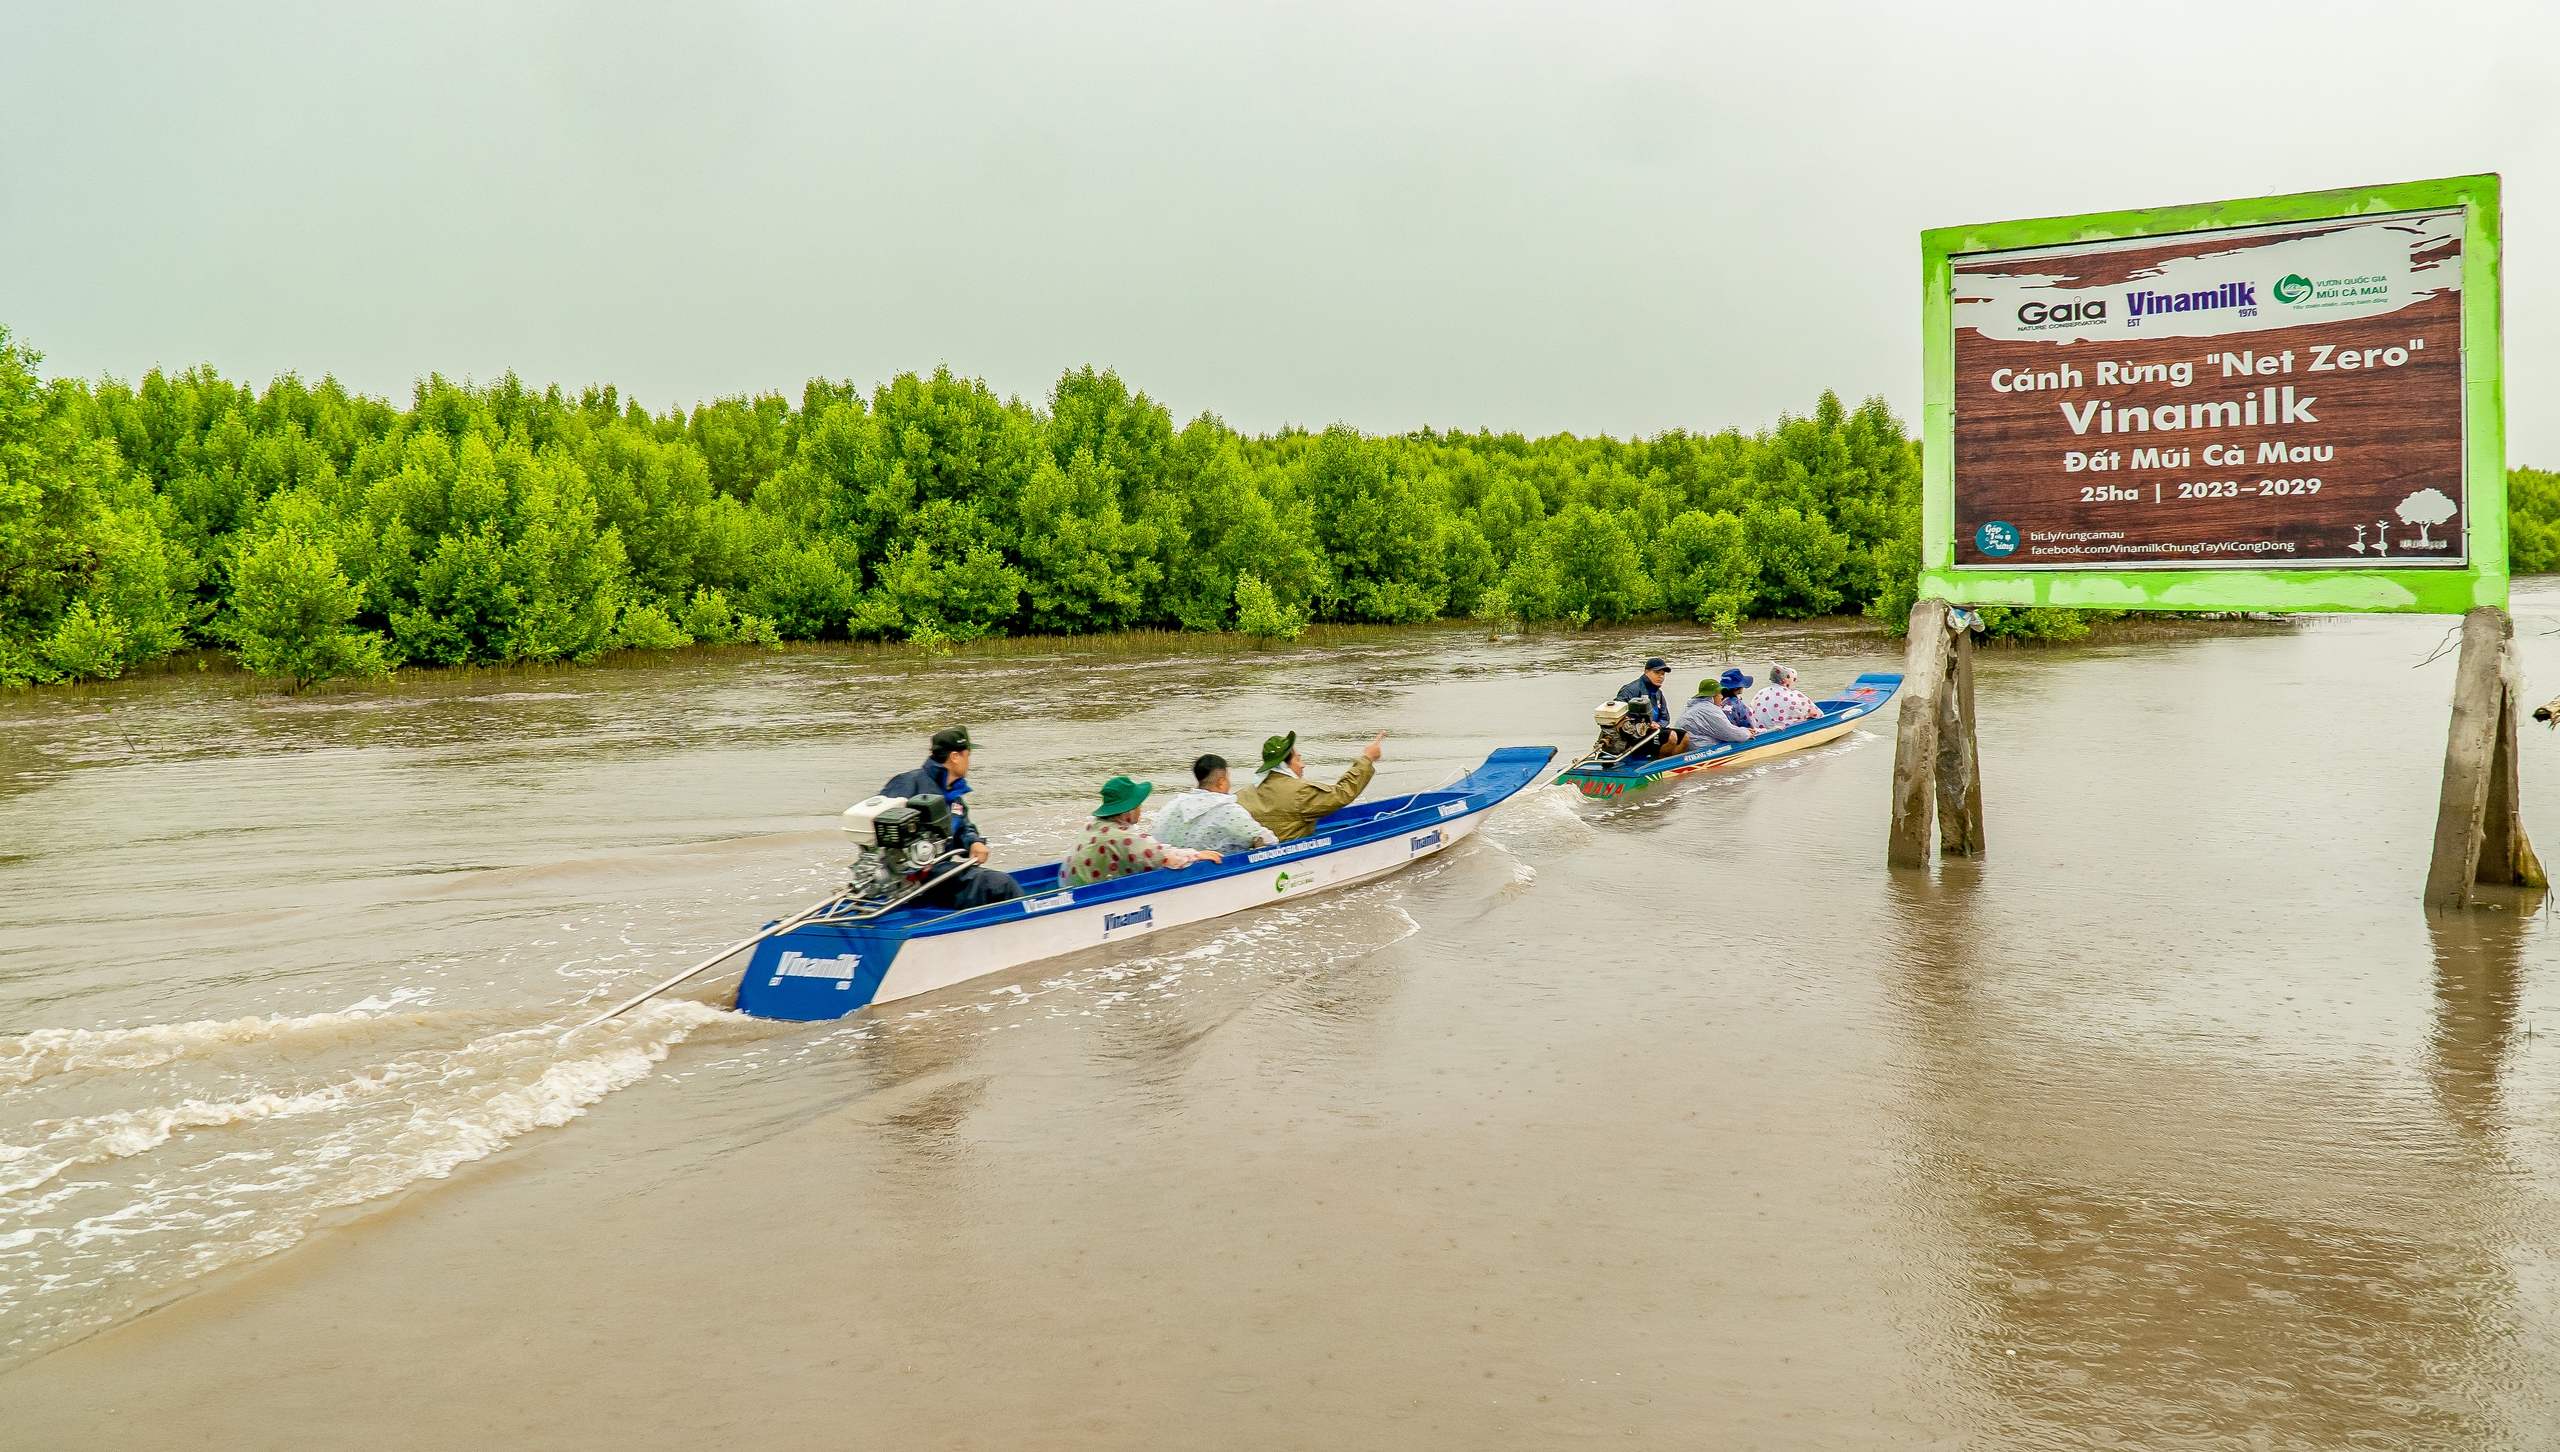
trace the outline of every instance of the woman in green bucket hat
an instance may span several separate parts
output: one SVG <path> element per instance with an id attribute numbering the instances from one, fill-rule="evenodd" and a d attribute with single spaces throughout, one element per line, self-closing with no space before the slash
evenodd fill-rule
<path id="1" fill-rule="evenodd" d="M 1141 806 L 1153 790 L 1152 784 L 1121 775 L 1113 777 L 1101 787 L 1100 803 L 1061 866 L 1061 886 L 1075 887 L 1160 868 L 1182 868 L 1198 861 L 1221 862 L 1220 854 L 1168 846 L 1138 831 Z"/>

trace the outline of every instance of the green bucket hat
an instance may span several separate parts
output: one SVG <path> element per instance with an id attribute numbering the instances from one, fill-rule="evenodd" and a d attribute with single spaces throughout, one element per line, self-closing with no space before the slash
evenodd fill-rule
<path id="1" fill-rule="evenodd" d="M 1284 767 L 1296 748 L 1296 733 L 1292 731 L 1284 736 L 1276 735 L 1267 739 L 1262 748 L 1261 771 L 1267 773 Z"/>
<path id="2" fill-rule="evenodd" d="M 1124 775 L 1112 777 L 1101 789 L 1101 805 L 1093 815 L 1099 818 L 1114 817 L 1138 808 L 1153 791 L 1152 783 L 1135 781 Z"/>

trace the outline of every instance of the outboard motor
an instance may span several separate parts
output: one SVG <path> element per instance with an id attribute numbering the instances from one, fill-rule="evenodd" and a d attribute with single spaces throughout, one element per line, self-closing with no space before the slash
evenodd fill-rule
<path id="1" fill-rule="evenodd" d="M 1617 759 L 1648 742 L 1656 733 L 1651 704 L 1644 700 L 1626 701 L 1614 700 L 1594 710 L 1594 717 L 1601 730 L 1592 754 L 1594 758 Z"/>
<path id="2" fill-rule="evenodd" d="M 1618 728 L 1628 715 L 1629 702 L 1613 700 L 1595 709 L 1593 715 L 1600 734 L 1588 759 L 1610 754 L 1617 735 Z"/>
<path id="3" fill-rule="evenodd" d="M 899 896 L 951 851 L 953 820 L 948 801 L 937 794 L 921 794 L 907 798 L 874 796 L 845 811 L 843 826 L 857 849 L 848 884 L 850 896 L 860 902 L 884 901 Z"/>

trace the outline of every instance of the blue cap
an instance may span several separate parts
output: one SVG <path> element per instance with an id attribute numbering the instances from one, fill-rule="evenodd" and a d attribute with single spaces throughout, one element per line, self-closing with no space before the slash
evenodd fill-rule
<path id="1" fill-rule="evenodd" d="M 1719 686 L 1724 689 L 1740 689 L 1753 685 L 1753 678 L 1737 668 L 1729 668 L 1724 671 L 1719 679 Z"/>

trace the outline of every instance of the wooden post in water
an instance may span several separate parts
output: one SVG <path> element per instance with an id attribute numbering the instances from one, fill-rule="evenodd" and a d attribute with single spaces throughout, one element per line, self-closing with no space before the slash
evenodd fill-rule
<path id="1" fill-rule="evenodd" d="M 1897 739 L 1888 863 L 1896 867 L 1927 867 L 1933 815 L 1942 856 L 1980 857 L 1984 850 L 1983 812 L 1975 718 L 1971 630 L 1944 600 L 1917 601 L 1910 622 Z"/>
<path id="2" fill-rule="evenodd" d="M 1891 867 L 1925 868 L 1929 860 L 1928 836 L 1932 820 L 1934 768 L 1941 711 L 1940 701 L 1948 644 L 1945 622 L 1948 607 L 1943 600 L 1923 599 L 1915 603 L 1909 622 L 1897 731 L 1888 862 Z"/>
<path id="3" fill-rule="evenodd" d="M 1924 599 L 1915 604 L 1910 621 L 1897 739 L 1888 863 L 1896 867 L 1927 867 L 1932 817 L 1936 816 L 1941 850 L 1947 855 L 1978 856 L 1985 850 L 1973 695 L 1970 629 L 1957 631 L 1950 640 L 1951 608 L 1944 600 Z"/>
<path id="4" fill-rule="evenodd" d="M 2522 674 L 2509 614 L 2493 607 L 2477 607 L 2465 614 L 2434 840 L 2424 899 L 2429 910 L 2453 910 L 2470 906 L 2473 883 L 2547 887 L 2547 879 L 2525 833 L 2520 810 L 2520 777 L 2517 754 Z"/>
<path id="5" fill-rule="evenodd" d="M 1940 693 L 1936 763 L 1937 812 L 1941 857 L 1979 857 L 1984 849 L 1981 788 L 1975 722 L 1973 667 L 1974 646 L 1969 616 L 1959 621 L 1951 610 L 1948 624 L 1953 627 L 1947 681 Z"/>

